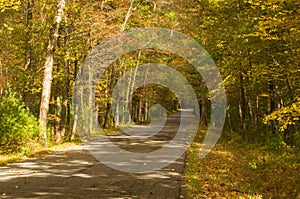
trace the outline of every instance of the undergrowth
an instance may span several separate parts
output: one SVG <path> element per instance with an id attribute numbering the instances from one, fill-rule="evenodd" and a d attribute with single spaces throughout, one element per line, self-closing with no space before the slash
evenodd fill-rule
<path id="1" fill-rule="evenodd" d="M 221 137 L 212 151 L 204 159 L 199 159 L 198 154 L 206 130 L 201 130 L 187 152 L 185 175 L 186 179 L 189 198 L 279 198 L 300 198 L 300 158 L 298 153 L 292 148 L 286 146 L 274 147 L 275 143 L 271 141 L 257 144 L 244 142 L 236 133 L 227 133 Z"/>

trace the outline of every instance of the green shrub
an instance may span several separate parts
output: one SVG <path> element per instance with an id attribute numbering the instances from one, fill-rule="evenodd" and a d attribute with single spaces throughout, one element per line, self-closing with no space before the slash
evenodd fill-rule
<path id="1" fill-rule="evenodd" d="M 33 145 L 34 139 L 38 135 L 39 131 L 39 125 L 37 119 L 25 109 L 25 107 L 21 100 L 15 97 L 15 93 L 9 91 L 4 95 L 0 97 L 0 154 L 7 154 L 17 152 L 21 152 L 26 153 L 31 147 Z"/>

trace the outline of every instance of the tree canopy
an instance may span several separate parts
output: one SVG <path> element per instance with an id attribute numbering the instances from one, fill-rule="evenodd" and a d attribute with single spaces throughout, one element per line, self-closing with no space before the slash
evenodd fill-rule
<path id="1" fill-rule="evenodd" d="M 77 131 L 73 128 L 74 118 L 72 99 L 75 79 L 85 58 L 102 42 L 123 31 L 146 27 L 159 27 L 179 31 L 194 39 L 205 48 L 215 61 L 218 68 L 221 73 L 226 90 L 228 100 L 227 117 L 224 131 L 238 132 L 245 140 L 262 139 L 278 134 L 285 143 L 292 146 L 299 146 L 299 89 L 300 85 L 299 72 L 300 45 L 299 0 L 280 0 L 266 1 L 258 0 L 218 1 L 198 0 L 175 1 L 137 0 L 125 1 L 105 0 L 101 1 L 91 0 L 87 1 L 67 0 L 53 1 L 30 0 L 20 1 L 15 0 L 5 1 L 1 0 L 0 5 L 0 41 L 2 47 L 0 51 L 0 91 L 3 96 L 10 90 L 16 93 L 16 97 L 23 101 L 27 110 L 37 118 L 44 129 L 39 139 L 57 142 L 75 138 Z M 208 125 L 210 118 L 210 96 L 205 83 L 199 74 L 181 57 L 172 53 L 149 49 L 143 49 L 123 56 L 111 64 L 97 84 L 95 103 L 99 125 L 105 128 L 113 127 L 133 121 L 140 123 L 149 122 L 149 109 L 152 104 L 162 103 L 170 114 L 180 108 L 175 95 L 166 88 L 159 85 L 145 85 L 134 92 L 132 99 L 120 99 L 132 104 L 127 107 L 117 107 L 119 116 L 112 114 L 112 92 L 118 80 L 127 72 L 144 63 L 159 63 L 171 66 L 185 76 L 197 94 L 201 115 L 201 125 Z M 135 72 L 126 88 L 123 92 L 130 92 L 134 85 Z M 133 116 L 129 119 L 125 112 L 130 112 Z M 8 133 L 1 130 L 1 134 Z"/>

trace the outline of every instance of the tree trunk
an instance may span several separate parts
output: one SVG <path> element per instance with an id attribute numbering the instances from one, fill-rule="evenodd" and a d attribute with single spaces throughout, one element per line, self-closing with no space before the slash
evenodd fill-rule
<path id="1" fill-rule="evenodd" d="M 129 100 L 129 96 L 131 80 L 131 73 L 130 75 L 126 97 L 125 101 L 125 105 L 126 106 L 122 107 L 123 111 L 122 123 L 128 123 L 130 122 L 128 106 Z M 132 13 L 133 6 L 134 0 L 130 0 L 130 6 L 128 10 L 123 23 L 120 29 L 121 34 L 123 31 L 124 33 L 124 31 L 126 27 L 127 22 Z M 126 73 L 126 68 L 125 71 Z M 126 89 L 126 84 L 125 87 Z"/>
<path id="2" fill-rule="evenodd" d="M 56 113 L 55 124 L 54 122 L 55 126 L 54 129 L 55 127 L 55 143 L 60 143 L 62 140 L 63 136 L 60 130 L 60 126 L 59 124 L 61 117 L 61 109 L 62 111 L 61 104 L 61 98 L 58 93 L 58 96 L 56 98 Z"/>
<path id="3" fill-rule="evenodd" d="M 64 69 L 63 67 L 64 73 L 64 83 L 62 95 L 62 101 L 61 118 L 59 126 L 59 130 L 63 136 L 65 136 L 67 132 L 66 127 L 67 126 L 66 123 L 68 112 L 69 97 L 70 83 L 70 61 L 69 59 L 65 59 L 64 64 Z M 70 55 L 69 45 L 69 41 L 70 37 L 69 36 L 65 36 L 64 39 L 64 47 L 67 49 L 66 52 L 67 57 L 71 56 Z M 68 32 L 66 28 L 66 35 L 68 35 Z"/>
<path id="4" fill-rule="evenodd" d="M 70 128 L 71 133 L 70 138 L 70 140 L 74 140 L 76 135 L 76 131 L 78 120 L 78 106 L 76 104 L 78 103 L 74 103 L 74 119 L 73 123 L 72 130 Z M 74 74 L 73 79 L 74 83 L 76 81 L 76 77 L 78 70 L 78 60 L 75 60 L 74 65 Z M 68 103 L 68 111 L 67 122 L 68 126 L 71 126 L 71 110 L 70 103 Z M 77 57 L 76 54 L 75 57 Z"/>
<path id="5" fill-rule="evenodd" d="M 276 107 L 275 96 L 275 86 L 273 81 L 269 81 L 269 85 L 270 97 L 270 101 L 269 108 L 270 106 L 269 113 L 270 115 L 274 110 L 275 112 Z M 275 134 L 276 130 L 275 127 L 275 123 L 276 122 L 272 121 L 272 134 Z"/>
<path id="6" fill-rule="evenodd" d="M 208 102 L 206 94 L 202 94 L 201 99 L 201 110 L 200 125 L 202 125 L 206 126 L 208 121 L 208 112 L 207 114 L 208 108 Z"/>
<path id="7" fill-rule="evenodd" d="M 116 104 L 115 113 L 115 122 L 114 127 L 117 127 L 119 125 L 120 121 L 118 120 L 120 120 L 119 115 L 119 103 L 117 100 Z"/>
<path id="8" fill-rule="evenodd" d="M 242 73 L 240 73 L 240 110 L 241 120 L 242 130 L 245 131 L 246 129 L 246 108 L 247 104 L 246 103 L 246 99 L 244 85 L 244 78 Z M 244 131 L 243 136 L 245 133 Z"/>
<path id="9" fill-rule="evenodd" d="M 96 97 L 92 94 L 94 94 L 93 89 L 93 74 L 91 69 L 91 65 L 89 62 L 88 66 L 89 76 L 88 82 L 89 80 L 89 87 L 88 108 L 89 106 L 88 115 L 88 134 L 92 134 L 92 133 L 94 129 L 94 123 L 93 123 L 95 118 L 93 117 L 94 109 L 93 111 L 94 103 L 94 97 Z"/>
<path id="10" fill-rule="evenodd" d="M 106 105 L 106 111 L 104 123 L 104 128 L 108 128 L 110 126 L 111 108 L 112 103 L 110 99 L 108 99 Z M 114 82 L 115 77 L 114 76 L 115 70 L 115 66 L 113 63 L 112 65 L 110 79 L 108 82 L 109 84 L 108 97 L 111 96 Z"/>
<path id="11" fill-rule="evenodd" d="M 127 22 L 132 13 L 133 6 L 134 0 L 130 0 L 130 6 L 128 10 L 123 23 L 120 29 L 120 32 L 123 32 L 125 30 Z"/>
<path id="12" fill-rule="evenodd" d="M 39 120 L 41 129 L 39 138 L 40 137 L 46 146 L 48 145 L 47 140 L 47 116 L 49 108 L 49 103 L 51 92 L 52 77 L 54 61 L 54 55 L 55 47 L 57 43 L 58 36 L 60 25 L 64 11 L 65 4 L 65 0 L 60 0 L 58 5 L 57 14 L 55 18 L 55 25 L 54 25 L 52 34 L 51 34 L 48 42 L 46 60 L 44 66 L 44 76 L 43 81 L 42 92 L 40 108 L 40 113 Z"/>
<path id="13" fill-rule="evenodd" d="M 26 7 L 24 15 L 25 20 L 26 32 L 26 36 L 25 50 L 26 48 L 25 55 L 25 64 L 24 68 L 26 71 L 31 62 L 32 58 L 31 43 L 30 45 L 32 34 L 31 36 L 32 30 L 32 26 L 31 22 L 33 18 L 33 12 L 34 0 L 26 0 L 28 1 L 24 3 L 26 4 L 25 7 Z"/>
<path id="14" fill-rule="evenodd" d="M 25 6 L 24 17 L 25 21 L 24 22 L 26 28 L 25 29 L 25 34 L 26 32 L 25 39 L 25 53 L 24 58 L 25 56 L 24 63 L 24 70 L 27 71 L 30 67 L 32 59 L 32 48 L 31 44 L 32 34 L 32 26 L 33 12 L 34 0 L 29 0 L 25 3 L 24 8 Z M 30 83 L 30 81 L 26 82 L 27 85 L 27 89 L 24 89 L 23 96 L 23 98 L 25 102 L 26 108 L 30 110 L 30 109 L 32 105 L 31 101 L 32 97 L 31 98 L 30 93 L 28 90 Z"/>

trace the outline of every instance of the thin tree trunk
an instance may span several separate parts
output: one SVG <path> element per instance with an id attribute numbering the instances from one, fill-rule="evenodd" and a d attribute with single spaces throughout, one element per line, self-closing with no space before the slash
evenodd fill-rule
<path id="1" fill-rule="evenodd" d="M 64 85 L 62 95 L 62 101 L 61 118 L 59 126 L 59 131 L 61 132 L 62 136 L 65 136 L 67 131 L 66 128 L 67 112 L 69 100 L 68 101 L 69 96 L 70 84 L 70 61 L 69 59 L 65 59 L 64 64 L 64 69 L 63 67 L 64 73 L 64 77 L 65 75 L 64 81 Z M 69 43 L 70 38 L 68 35 L 68 30 L 69 29 L 65 28 L 65 33 L 66 35 L 64 37 L 64 46 L 67 50 L 66 51 L 67 58 L 68 57 L 70 56 Z M 66 22 L 66 17 L 65 20 Z"/>
<path id="2" fill-rule="evenodd" d="M 120 29 L 120 32 L 123 32 L 125 30 L 127 22 L 132 13 L 133 6 L 134 0 L 131 0 L 130 2 L 130 6 L 128 10 L 123 23 Z"/>
<path id="3" fill-rule="evenodd" d="M 246 101 L 244 85 L 244 78 L 241 72 L 240 75 L 240 98 L 241 96 L 240 103 L 240 109 L 241 119 L 241 123 L 243 131 L 247 130 L 246 129 L 246 105 L 247 107 Z M 246 132 L 243 133 L 243 134 L 244 135 Z"/>
<path id="4" fill-rule="evenodd" d="M 94 109 L 93 111 L 94 103 L 94 97 L 96 97 L 92 94 L 94 93 L 93 90 L 93 82 L 92 84 L 93 78 L 93 74 L 91 69 L 91 65 L 89 62 L 88 66 L 89 76 L 89 85 L 88 83 L 89 87 L 89 94 L 88 103 L 89 111 L 88 116 L 89 114 L 88 121 L 88 134 L 92 134 L 94 125 L 93 126 L 94 122 L 93 124 L 95 118 L 93 117 Z"/>
<path id="5" fill-rule="evenodd" d="M 228 104 L 227 109 L 227 122 L 228 126 L 231 131 L 232 132 L 233 132 L 233 128 L 231 120 L 231 115 L 229 109 L 230 111 L 230 104 Z"/>
<path id="6" fill-rule="evenodd" d="M 147 67 L 145 74 L 143 85 L 144 85 L 143 88 L 143 96 L 144 94 L 143 98 L 144 96 L 143 102 L 144 100 L 144 114 L 143 121 L 147 121 L 148 119 L 148 109 L 147 94 L 147 88 L 146 84 L 148 76 L 148 69 Z"/>
<path id="7" fill-rule="evenodd" d="M 72 130 L 70 138 L 70 140 L 74 140 L 76 136 L 77 125 L 78 121 L 78 107 L 77 103 L 74 103 L 74 118 Z M 78 70 L 78 62 L 79 61 L 75 60 L 74 65 L 74 74 L 73 79 L 74 83 L 76 81 L 76 77 Z M 69 127 L 71 123 L 71 117 L 70 119 L 71 115 L 70 117 L 71 111 L 70 104 L 68 104 L 68 113 L 67 122 Z"/>
<path id="8" fill-rule="evenodd" d="M 128 112 L 129 106 L 128 107 L 129 103 L 129 100 L 130 90 L 131 92 L 130 88 L 132 87 L 130 87 L 132 80 L 132 73 L 130 73 L 130 77 L 129 77 L 127 89 L 125 103 L 125 107 L 123 109 L 123 122 L 124 124 L 129 123 L 130 118 L 129 117 L 129 110 Z M 126 89 L 126 84 L 125 87 Z"/>
<path id="9" fill-rule="evenodd" d="M 25 50 L 26 48 L 25 57 L 25 64 L 24 68 L 26 71 L 31 62 L 32 58 L 31 43 L 30 45 L 32 35 L 31 34 L 32 31 L 31 24 L 32 26 L 31 22 L 33 18 L 33 12 L 34 0 L 26 0 L 28 1 L 24 3 L 26 4 L 25 7 L 26 7 L 24 15 L 25 17 L 26 35 Z"/>
<path id="10" fill-rule="evenodd" d="M 269 114 L 271 114 L 274 110 L 275 112 L 276 107 L 275 96 L 275 86 L 273 81 L 270 81 L 269 84 L 270 97 Z M 275 127 L 275 124 L 273 120 L 272 125 L 272 132 L 274 135 L 276 131 Z"/>
<path id="11" fill-rule="evenodd" d="M 119 116 L 119 98 L 116 103 L 116 106 L 115 110 L 116 108 L 115 113 L 115 125 L 113 126 L 117 127 L 118 126 L 120 122 L 119 119 L 120 119 Z"/>
<path id="12" fill-rule="evenodd" d="M 138 114 L 137 117 L 139 122 L 143 122 L 143 117 L 144 119 L 143 115 L 142 106 L 142 96 L 139 100 L 138 105 L 138 112 L 137 110 Z"/>
<path id="13" fill-rule="evenodd" d="M 125 104 L 123 108 L 122 106 L 123 112 L 122 123 L 128 123 L 130 119 L 128 116 L 129 116 L 128 106 L 129 100 L 129 96 L 131 80 L 131 73 L 130 75 L 129 82 L 127 91 L 126 95 Z M 133 6 L 134 0 L 130 0 L 130 5 L 126 15 L 123 23 L 120 29 L 121 34 L 123 31 L 124 33 L 124 31 L 126 27 L 127 22 L 129 19 L 132 13 Z M 127 112 L 128 110 L 128 114 L 126 114 Z M 126 73 L 126 68 L 125 71 Z M 126 89 L 126 84 L 125 87 Z"/>
<path id="14" fill-rule="evenodd" d="M 201 99 L 201 110 L 200 125 L 202 125 L 206 126 L 208 121 L 208 112 L 207 114 L 208 108 L 208 102 L 206 94 L 202 94 Z"/>
<path id="15" fill-rule="evenodd" d="M 1 57 L 0 60 L 0 80 L 1 80 L 4 81 L 4 82 L 0 84 L 0 95 L 3 95 L 4 92 L 3 88 L 5 84 L 5 76 L 4 78 L 3 72 L 3 68 L 1 60 Z M 2 79 L 3 77 L 3 80 Z M 4 85 L 1 85 L 2 84 Z"/>
<path id="16" fill-rule="evenodd" d="M 204 93 L 201 96 L 201 107 L 200 112 L 201 110 L 200 114 L 201 118 L 200 116 L 200 125 L 202 125 L 206 126 L 208 122 L 208 96 L 206 95 L 206 91 L 205 91 L 206 86 L 204 82 L 202 81 L 200 85 Z M 195 107 L 195 111 L 197 110 Z"/>
<path id="17" fill-rule="evenodd" d="M 148 104 L 148 100 L 145 96 L 145 110 L 144 117 L 144 121 L 148 121 L 149 117 L 148 116 L 148 111 L 149 109 Z"/>
<path id="18" fill-rule="evenodd" d="M 26 0 L 24 7 L 25 7 L 24 16 L 25 21 L 24 21 L 26 33 L 25 38 L 25 49 L 24 70 L 27 71 L 30 67 L 32 59 L 32 49 L 31 45 L 32 33 L 32 26 L 33 12 L 34 0 L 28 0 L 27 2 Z M 32 103 L 30 102 L 32 98 L 30 96 L 29 90 L 25 89 L 23 93 L 23 97 L 25 102 L 26 107 L 30 110 Z M 27 88 L 30 83 L 30 81 L 29 81 L 25 84 L 27 84 Z"/>
<path id="19" fill-rule="evenodd" d="M 55 143 L 60 143 L 62 140 L 63 135 L 62 134 L 60 131 L 59 119 L 61 119 L 61 99 L 59 95 L 57 98 L 56 96 L 56 117 L 58 118 L 55 118 Z"/>
<path id="20" fill-rule="evenodd" d="M 77 132 L 76 134 L 76 129 L 78 121 L 78 107 L 75 103 L 74 111 L 75 115 L 74 113 L 74 120 L 73 125 L 72 132 L 70 140 L 74 140 L 76 136 Z"/>
<path id="21" fill-rule="evenodd" d="M 49 108 L 49 103 L 51 92 L 52 77 L 54 61 L 54 55 L 55 47 L 57 43 L 58 36 L 60 25 L 64 12 L 65 4 L 65 0 L 60 0 L 58 4 L 57 14 L 55 18 L 55 25 L 54 25 L 52 34 L 50 36 L 48 43 L 46 60 L 44 66 L 44 74 L 41 99 L 40 110 L 39 120 L 41 129 L 40 132 L 40 136 L 39 136 L 43 141 L 46 146 L 48 145 L 47 140 L 47 116 Z"/>
<path id="22" fill-rule="evenodd" d="M 104 128 L 108 128 L 110 126 L 110 122 L 111 108 L 112 103 L 110 99 L 109 98 L 106 104 L 106 111 L 104 123 Z M 108 97 L 111 96 L 113 87 L 114 80 L 115 66 L 116 65 L 112 64 L 111 74 L 110 76 L 110 80 L 108 82 L 109 84 Z"/>
<path id="23" fill-rule="evenodd" d="M 64 86 L 62 96 L 62 105 L 61 114 L 60 127 L 60 131 L 63 136 L 66 134 L 66 128 L 67 112 L 69 100 L 68 101 L 69 95 L 70 86 L 69 71 L 69 62 L 67 59 L 65 62 L 65 66 L 64 71 L 67 76 L 65 82 L 64 81 Z"/>
<path id="24" fill-rule="evenodd" d="M 127 97 L 128 95 L 126 103 L 128 105 L 129 103 L 130 99 L 129 101 L 129 97 L 130 93 L 133 93 L 133 90 L 135 86 L 135 82 L 137 73 L 137 70 L 139 65 L 139 61 L 141 54 L 141 49 L 138 54 L 136 68 L 135 66 L 134 72 L 132 78 L 132 79 L 130 78 L 131 81 L 132 80 L 130 84 L 129 82 L 129 90 L 128 88 L 127 92 L 128 90 Z M 127 114 L 128 118 L 127 123 L 131 123 L 132 121 L 132 120 L 130 116 L 130 109 L 129 111 L 130 107 L 129 106 L 126 106 L 128 107 L 126 107 L 128 111 L 128 116 Z"/>

